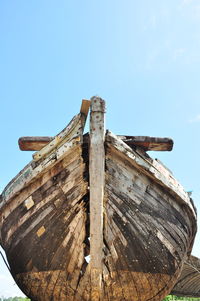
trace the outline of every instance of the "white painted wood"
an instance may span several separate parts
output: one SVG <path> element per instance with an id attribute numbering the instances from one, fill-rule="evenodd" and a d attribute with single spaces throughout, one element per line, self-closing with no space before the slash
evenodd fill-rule
<path id="1" fill-rule="evenodd" d="M 89 161 L 90 183 L 90 257 L 91 279 L 92 292 L 91 293 L 91 301 L 101 300 L 102 275 L 103 271 L 103 210 L 104 188 L 104 181 L 105 159 L 104 139 L 105 135 L 104 123 L 105 103 L 101 98 L 97 97 L 93 97 L 91 101 L 90 129 L 90 148 Z"/>

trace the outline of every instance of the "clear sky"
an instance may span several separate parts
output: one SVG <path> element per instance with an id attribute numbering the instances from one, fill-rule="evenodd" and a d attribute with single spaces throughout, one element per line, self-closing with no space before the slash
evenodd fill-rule
<path id="1" fill-rule="evenodd" d="M 0 191 L 31 159 L 32 153 L 19 151 L 17 141 L 20 136 L 51 136 L 60 131 L 79 110 L 82 98 L 89 98 L 94 95 L 99 95 L 107 101 L 107 127 L 116 134 L 144 135 L 174 138 L 175 143 L 173 152 L 151 154 L 162 160 L 173 172 L 175 176 L 183 185 L 187 191 L 193 191 L 193 196 L 197 209 L 200 210 L 200 191 L 199 180 L 200 162 L 199 157 L 200 139 L 200 0 L 103 0 L 99 1 L 93 0 L 28 0 L 0 0 L 0 102 L 1 116 L 0 137 L 1 141 L 0 156 Z M 4 264 L 0 260 L 0 295 L 6 296 L 15 294 L 16 285 L 8 278 Z M 193 254 L 200 257 L 199 233 L 196 238 Z"/>

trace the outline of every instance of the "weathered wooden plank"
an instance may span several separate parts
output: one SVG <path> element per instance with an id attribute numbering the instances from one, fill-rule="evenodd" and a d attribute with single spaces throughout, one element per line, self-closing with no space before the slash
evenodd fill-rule
<path id="1" fill-rule="evenodd" d="M 66 128 L 57 135 L 55 136 L 53 140 L 39 151 L 33 154 L 33 160 L 36 161 L 40 160 L 40 159 L 44 158 L 55 150 L 58 146 L 62 145 L 67 142 L 71 141 L 74 137 L 80 136 L 83 132 L 83 127 L 82 114 L 80 113 L 73 118 Z"/>
<path id="2" fill-rule="evenodd" d="M 104 206 L 105 213 L 104 232 L 104 239 L 108 248 L 106 261 L 108 261 L 114 266 L 115 270 L 120 271 L 116 280 L 120 286 L 119 278 L 122 283 L 124 300 L 129 300 L 126 290 L 126 284 L 132 287 L 136 286 L 136 290 L 132 295 L 135 300 L 160 300 L 169 292 L 175 281 L 181 266 L 181 263 L 189 249 L 194 236 L 195 228 L 193 228 L 193 215 L 187 206 L 183 206 L 183 203 L 179 202 L 179 196 L 172 193 L 170 189 L 165 184 L 161 185 L 158 181 L 152 178 L 148 172 L 154 162 L 147 156 L 143 153 L 134 152 L 118 138 L 116 138 L 119 142 L 117 150 L 113 145 L 118 145 L 113 140 L 110 144 L 106 138 L 106 179 L 105 190 L 106 200 Z M 164 171 L 159 170 L 167 179 L 171 174 L 163 167 Z M 122 271 L 129 273 L 126 277 L 127 282 L 123 281 L 123 276 Z M 113 265 L 110 256 L 115 261 Z M 142 159 L 144 165 L 140 164 Z M 130 274 L 133 278 L 131 281 Z"/>
<path id="3" fill-rule="evenodd" d="M 91 101 L 90 129 L 90 146 L 89 161 L 90 183 L 90 256 L 91 278 L 91 283 L 92 287 L 91 298 L 92 301 L 96 301 L 101 300 L 102 284 L 103 262 L 103 209 L 104 187 L 104 175 L 105 161 L 104 138 L 105 134 L 104 123 L 105 103 L 102 99 L 97 97 L 93 97 Z"/>
<path id="4" fill-rule="evenodd" d="M 169 138 L 150 137 L 148 136 L 130 136 L 118 135 L 117 137 L 124 141 L 127 144 L 131 147 L 139 146 L 143 148 L 146 151 L 171 151 L 173 147 L 173 140 Z"/>
<path id="5" fill-rule="evenodd" d="M 148 228 L 150 224 L 152 228 L 155 223 L 154 228 L 160 238 L 159 234 L 156 229 L 162 229 L 162 223 L 156 226 L 156 222 L 163 219 L 163 223 L 166 227 L 162 232 L 165 237 L 170 237 L 167 235 L 173 235 L 174 241 L 171 251 L 173 249 L 177 251 L 178 261 L 183 258 L 186 250 L 191 250 L 193 242 L 187 238 L 193 237 L 197 227 L 190 222 L 193 221 L 193 214 L 189 211 L 190 207 L 181 205 L 184 203 L 179 201 L 179 196 L 175 196 L 170 190 L 167 185 L 162 188 L 156 180 L 152 181 L 146 172 L 148 168 L 137 170 L 140 165 L 134 167 L 129 158 L 127 162 L 128 155 L 128 151 L 125 156 L 120 158 L 119 153 L 116 153 L 112 147 L 107 149 L 107 157 L 109 154 L 109 162 L 107 158 L 107 167 L 109 166 L 111 176 L 109 185 L 114 192 L 117 187 L 121 187 L 118 193 L 119 198 L 124 199 L 124 206 L 120 208 L 123 212 L 124 216 L 126 216 L 128 212 L 135 212 L 141 209 L 138 207 L 141 206 L 145 217 L 147 220 L 145 224 L 143 219 L 138 221 L 138 225 L 144 225 Z M 128 208 L 123 211 L 126 206 L 126 200 L 128 200 L 127 196 L 133 200 L 132 205 L 135 201 L 137 207 L 130 210 Z M 117 160 L 117 164 L 116 167 L 112 166 L 110 160 Z M 162 167 L 166 171 L 161 174 L 166 175 L 166 179 L 170 176 L 169 172 Z M 137 215 L 132 216 L 133 221 L 135 220 Z M 124 167 L 121 165 L 123 161 Z M 114 175 L 114 179 L 112 178 L 112 174 Z M 135 155 L 138 156 L 138 155 L 135 151 Z M 152 164 L 154 162 L 148 161 Z M 144 201 L 144 200 L 146 200 L 146 205 Z M 152 195 L 153 192 L 154 198 Z"/>
<path id="6" fill-rule="evenodd" d="M 1 222 L 5 222 L 8 228 L 6 231 L 6 233 L 13 223 L 14 217 L 10 216 L 10 214 L 15 214 L 15 211 L 20 209 L 26 201 L 29 196 L 33 196 L 33 202 L 41 200 L 41 195 L 39 199 L 37 190 L 41 190 L 42 187 L 51 181 L 51 178 L 56 176 L 57 179 L 59 179 L 58 175 L 65 167 L 65 173 L 69 174 L 73 177 L 73 181 L 76 181 L 77 178 L 73 171 L 74 167 L 77 163 L 76 162 L 80 156 L 80 154 L 74 150 L 71 152 L 67 153 L 67 155 L 64 159 L 60 161 L 58 160 L 54 166 L 42 174 L 41 173 L 41 177 L 34 180 L 34 178 L 25 190 L 24 188 L 20 193 L 15 195 L 12 202 L 7 202 L 5 210 L 4 209 L 2 220 L 0 220 L 0 227 L 2 226 Z M 65 191 L 69 185 L 71 187 L 70 180 L 69 176 L 67 182 L 64 182 L 63 187 Z M 48 198 L 50 199 L 54 197 L 54 191 Z M 21 216 L 18 210 L 17 214 L 21 222 Z M 12 182 L 9 184 L 12 185 Z M 6 220 L 7 218 L 8 216 L 8 220 Z"/>
<path id="7" fill-rule="evenodd" d="M 20 137 L 18 141 L 19 146 L 20 150 L 25 151 L 36 151 L 40 150 L 49 143 L 53 140 L 53 137 L 37 137 L 29 136 L 31 137 L 26 136 L 28 137 Z"/>
<path id="8" fill-rule="evenodd" d="M 39 300 L 48 300 L 52 299 L 57 300 L 82 300 L 81 296 L 76 299 L 74 296 L 77 291 L 76 286 L 79 282 L 79 277 L 82 272 L 82 265 L 85 261 L 84 256 L 85 225 L 86 207 L 86 203 L 82 198 L 88 193 L 88 182 L 86 185 L 87 176 L 84 171 L 84 162 L 81 153 L 74 162 L 74 156 L 69 160 L 65 158 L 55 166 L 53 166 L 49 175 L 51 178 L 32 193 L 31 197 L 35 205 L 28 209 L 21 204 L 21 208 L 24 207 L 23 215 L 19 217 L 17 211 L 14 219 L 15 223 L 19 223 L 10 245 L 8 255 L 12 265 L 12 269 L 15 273 L 19 273 L 25 278 L 26 271 L 30 275 L 30 279 L 26 284 L 27 288 L 30 288 L 30 296 Z M 59 268 L 60 270 L 57 276 L 55 285 L 52 283 L 49 287 L 50 276 L 54 274 Z M 40 216 L 40 212 L 45 212 L 46 208 L 51 208 L 54 213 L 48 216 Z M 41 271 L 51 271 L 47 278 L 42 276 Z M 54 206 L 54 204 L 62 198 L 61 206 Z M 41 232 L 41 236 L 37 234 L 39 229 L 46 230 Z M 64 186 L 65 188 L 65 195 L 61 193 Z M 54 174 L 57 169 L 60 174 Z M 74 187 L 69 183 L 74 181 Z M 39 271 L 33 276 L 33 271 Z M 54 196 L 53 192 L 59 190 Z M 26 188 L 27 192 L 29 196 L 28 188 Z M 39 220 L 39 224 L 34 223 Z M 11 222 L 13 222 L 11 216 L 10 217 Z M 22 263 L 20 258 L 23 258 Z M 31 228 L 33 224 L 34 228 Z"/>
<path id="9" fill-rule="evenodd" d="M 158 162 L 148 157 L 142 156 L 127 145 L 120 139 L 116 136 L 110 132 L 107 132 L 106 139 L 110 144 L 110 148 L 116 151 L 119 155 L 123 157 L 131 164 L 135 165 L 135 167 L 140 169 L 140 170 L 154 181 L 167 188 L 169 192 L 177 196 L 180 202 L 185 203 L 191 210 L 195 217 L 196 213 L 189 196 L 187 192 L 185 192 L 183 188 L 180 184 L 166 168 Z"/>
<path id="10" fill-rule="evenodd" d="M 27 219 L 41 210 L 48 203 L 57 198 L 57 199 L 54 203 L 55 206 L 58 207 L 60 195 L 65 193 L 66 195 L 74 186 L 77 187 L 76 191 L 78 194 L 78 198 L 71 197 L 71 199 L 68 203 L 74 206 L 77 201 L 86 193 L 88 184 L 84 182 L 81 176 L 82 175 L 84 166 L 82 167 L 76 166 L 75 170 L 73 164 L 68 166 L 69 176 L 64 180 L 62 186 L 61 190 L 61 184 L 56 181 L 49 180 L 44 186 L 49 182 L 50 188 L 46 191 L 41 187 L 38 194 L 37 190 L 32 196 L 32 201 L 34 205 L 31 210 L 20 209 L 25 206 L 17 207 L 17 210 L 13 210 L 12 214 L 10 214 L 9 218 L 10 222 L 8 222 L 4 225 L 7 225 L 8 229 L 3 227 L 2 232 L 3 234 L 5 230 L 5 240 L 8 240 L 15 230 L 20 228 L 21 225 L 26 222 Z M 13 220 L 16 220 L 17 224 L 14 223 Z M 65 196 L 65 202 L 68 200 Z M 24 204 L 27 203 L 25 199 Z M 77 164 L 79 162 L 74 162 Z M 18 216 L 18 219 L 15 217 Z M 70 194 L 68 198 L 71 196 Z M 69 212 L 70 214 L 70 209 Z"/>
<path id="11" fill-rule="evenodd" d="M 173 147 L 173 140 L 169 138 L 162 138 L 143 136 L 135 136 L 117 135 L 118 139 L 119 138 L 132 148 L 138 146 L 142 148 L 146 151 L 171 151 Z M 41 150 L 44 146 L 50 143 L 54 138 L 52 137 L 37 137 L 30 136 L 32 137 L 21 137 L 18 142 L 19 144 L 20 150 L 27 151 L 37 151 Z M 83 105 L 83 112 L 85 112 L 85 108 Z"/>
<path id="12" fill-rule="evenodd" d="M 54 154 L 50 155 L 45 159 L 44 158 L 43 162 L 36 167 L 34 168 L 33 162 L 31 162 L 12 180 L 4 190 L 2 194 L 3 200 L 0 205 L 0 208 L 4 206 L 7 200 L 9 200 L 17 193 L 23 188 L 27 186 L 34 180 L 39 177 L 46 172 L 54 165 L 60 161 L 64 156 L 66 156 L 71 153 L 78 151 L 79 153 L 81 152 L 80 147 L 81 142 L 80 141 L 80 137 L 76 137 L 62 145 L 54 151 Z"/>
<path id="13" fill-rule="evenodd" d="M 183 249 L 183 245 L 188 248 L 185 244 L 186 244 L 188 237 L 188 232 L 192 235 L 190 227 L 187 226 L 190 225 L 190 215 L 188 216 L 186 208 L 177 202 L 174 202 L 174 198 L 170 195 L 166 189 L 162 189 L 159 185 L 153 183 L 145 174 L 139 173 L 137 169 L 126 164 L 126 160 L 122 160 L 112 152 L 112 154 L 108 148 L 106 158 L 106 165 L 107 173 L 106 190 L 108 190 L 109 195 L 113 200 L 113 205 L 117 201 L 119 204 L 120 211 L 122 216 L 126 217 L 131 214 L 129 222 L 137 220 L 137 215 L 140 211 L 142 206 L 143 215 L 146 220 L 146 223 L 138 221 L 138 225 L 144 225 L 146 230 L 149 226 L 154 227 L 156 233 L 158 228 L 168 236 L 168 232 L 163 228 L 162 223 L 158 222 L 162 219 L 168 223 L 167 228 L 176 240 L 175 249 L 179 251 L 180 245 Z M 120 205 L 123 198 L 123 205 L 121 208 Z"/>
<path id="14" fill-rule="evenodd" d="M 84 114 L 86 117 L 88 114 L 88 112 L 90 107 L 91 101 L 89 100 L 83 99 L 82 101 L 81 110 L 80 108 L 80 113 Z"/>
<path id="15" fill-rule="evenodd" d="M 44 156 L 48 153 L 54 148 L 58 145 L 64 140 L 68 140 L 78 135 L 82 134 L 84 128 L 88 113 L 90 105 L 90 100 L 82 100 L 82 106 L 81 104 L 80 114 L 74 117 L 67 127 L 54 137 L 37 137 L 32 136 L 28 137 L 23 137 L 19 138 L 18 142 L 20 150 L 27 151 L 39 151 L 33 155 L 34 160 L 38 160 Z M 40 150 L 44 148 L 44 150 Z"/>

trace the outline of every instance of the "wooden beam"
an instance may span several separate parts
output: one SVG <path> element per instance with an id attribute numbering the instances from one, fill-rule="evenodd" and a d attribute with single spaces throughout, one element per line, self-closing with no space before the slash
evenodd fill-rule
<path id="1" fill-rule="evenodd" d="M 105 110 L 105 101 L 98 97 L 93 97 L 91 100 L 90 129 L 90 139 L 89 162 L 90 184 L 90 260 L 91 282 L 92 289 L 91 294 L 91 301 L 97 301 L 102 300 L 101 297 L 102 280 L 103 264 L 103 210 L 104 188 L 104 180 L 105 158 L 104 140 L 105 140 L 104 116 Z"/>
<path id="2" fill-rule="evenodd" d="M 82 101 L 81 110 L 80 108 L 80 113 L 84 114 L 86 117 L 88 114 L 91 102 L 90 100 L 83 99 Z"/>
<path id="3" fill-rule="evenodd" d="M 171 151 L 173 147 L 173 140 L 169 138 L 147 137 L 149 136 L 134 136 L 118 135 L 117 137 L 121 139 L 122 140 L 131 147 L 134 148 L 135 146 L 139 146 L 143 148 L 146 151 Z M 31 151 L 37 151 L 53 140 L 53 137 L 21 137 L 19 140 L 19 144 L 20 150 Z"/>
<path id="4" fill-rule="evenodd" d="M 148 136 L 130 136 L 118 135 L 118 137 L 131 147 L 137 146 L 141 147 L 146 151 L 171 151 L 173 147 L 173 140 L 169 138 L 150 137 Z"/>
<path id="5" fill-rule="evenodd" d="M 33 137 L 23 137 L 19 138 L 18 142 L 20 150 L 25 151 L 36 151 L 40 150 L 46 145 L 53 140 L 53 137 L 35 137 L 31 136 Z"/>

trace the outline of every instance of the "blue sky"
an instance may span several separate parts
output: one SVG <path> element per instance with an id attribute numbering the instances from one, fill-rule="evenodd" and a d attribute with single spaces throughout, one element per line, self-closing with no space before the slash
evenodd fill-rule
<path id="1" fill-rule="evenodd" d="M 198 210 L 200 210 L 200 195 L 199 178 L 200 162 L 199 157 L 200 141 L 199 137 L 200 125 L 200 0 L 139 0 L 100 0 L 71 1 L 63 0 L 28 0 L 9 1 L 0 0 L 0 100 L 1 116 L 0 137 L 1 141 L 0 156 L 1 167 L 0 174 L 0 191 L 31 159 L 32 152 L 19 152 L 17 142 L 19 136 L 38 135 L 56 135 L 79 110 L 82 98 L 89 98 L 94 95 L 99 95 L 107 101 L 107 127 L 116 134 L 147 135 L 173 138 L 175 143 L 173 152 L 151 154 L 161 159 L 173 172 L 186 189 L 193 191 L 193 197 Z M 15 294 L 16 285 L 10 284 L 3 261 L 0 261 L 0 296 Z M 200 257 L 199 233 L 196 239 L 193 253 Z"/>

